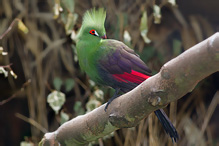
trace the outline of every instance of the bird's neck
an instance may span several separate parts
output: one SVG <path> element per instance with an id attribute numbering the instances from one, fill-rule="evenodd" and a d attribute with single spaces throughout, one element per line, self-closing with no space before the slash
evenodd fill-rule
<path id="1" fill-rule="evenodd" d="M 95 41 L 89 41 L 79 40 L 79 43 L 78 41 L 76 46 L 77 50 L 77 53 L 79 61 L 79 63 L 82 69 L 88 72 L 93 72 L 94 69 L 95 71 L 96 66 L 95 68 L 96 61 L 98 57 L 98 53 L 97 55 L 100 45 L 100 40 L 99 42 Z"/>

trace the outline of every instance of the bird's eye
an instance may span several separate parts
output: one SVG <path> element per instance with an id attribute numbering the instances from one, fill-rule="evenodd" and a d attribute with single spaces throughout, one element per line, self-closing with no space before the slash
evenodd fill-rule
<path id="1" fill-rule="evenodd" d="M 97 32 L 93 29 L 91 30 L 90 30 L 89 34 L 90 32 L 90 34 L 95 36 L 99 36 Z"/>

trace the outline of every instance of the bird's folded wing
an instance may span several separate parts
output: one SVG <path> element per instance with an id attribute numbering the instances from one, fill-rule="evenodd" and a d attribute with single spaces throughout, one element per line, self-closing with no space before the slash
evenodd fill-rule
<path id="1" fill-rule="evenodd" d="M 100 59 L 100 63 L 101 67 L 114 77 L 114 79 L 120 82 L 129 83 L 134 83 L 139 84 L 151 76 L 151 71 L 146 65 L 133 50 L 129 48 L 124 44 L 121 42 L 112 40 L 108 42 L 107 43 L 108 47 L 112 48 L 111 49 L 111 50 L 106 56 L 106 57 Z"/>

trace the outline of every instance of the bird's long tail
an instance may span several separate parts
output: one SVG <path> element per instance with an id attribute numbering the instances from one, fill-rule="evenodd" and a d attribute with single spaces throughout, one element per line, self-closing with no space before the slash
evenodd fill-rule
<path id="1" fill-rule="evenodd" d="M 173 139 L 176 143 L 178 141 L 179 137 L 177 132 L 175 128 L 167 116 L 163 109 L 158 109 L 160 110 L 156 110 L 155 113 L 162 125 L 165 130 L 165 131 L 171 138 L 173 142 Z"/>

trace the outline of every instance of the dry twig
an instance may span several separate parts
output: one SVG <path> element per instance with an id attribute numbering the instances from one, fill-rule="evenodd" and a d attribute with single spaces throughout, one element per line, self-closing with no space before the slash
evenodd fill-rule
<path id="1" fill-rule="evenodd" d="M 8 98 L 0 102 L 0 106 L 3 105 L 8 102 L 17 97 L 17 95 L 24 91 L 24 87 L 25 88 L 30 84 L 31 80 L 30 79 L 24 83 L 19 91 L 18 91 Z"/>

